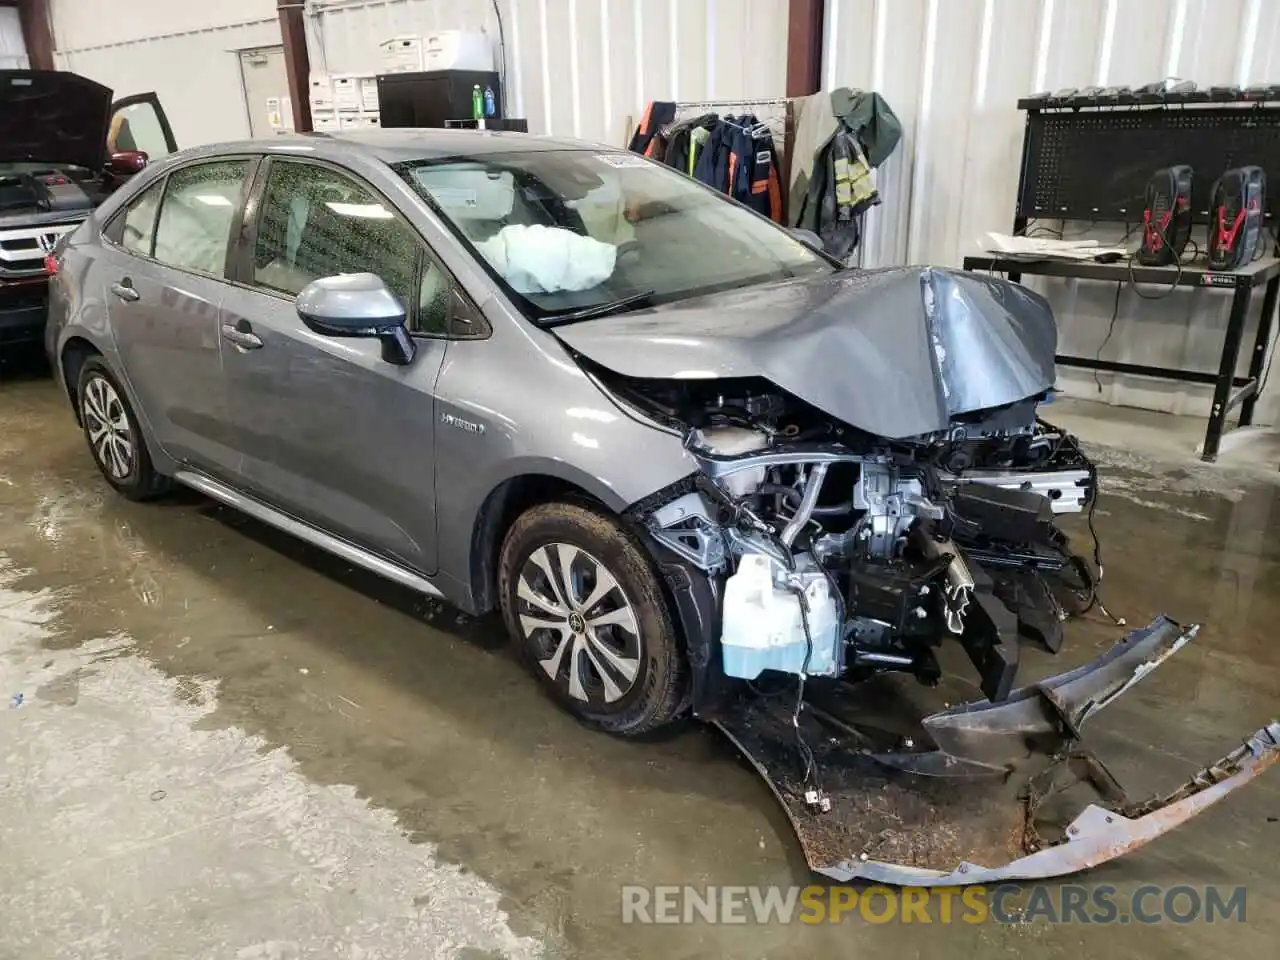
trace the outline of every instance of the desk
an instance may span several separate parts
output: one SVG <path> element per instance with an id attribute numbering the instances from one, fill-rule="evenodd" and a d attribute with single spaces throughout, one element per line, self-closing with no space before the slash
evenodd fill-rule
<path id="1" fill-rule="evenodd" d="M 1232 304 L 1217 373 L 1107 361 L 1083 356 L 1057 355 L 1058 365 L 1214 385 L 1214 394 L 1201 456 L 1206 463 L 1216 460 L 1228 412 L 1240 406 L 1239 426 L 1251 425 L 1267 354 L 1280 288 L 1280 259 L 1268 256 L 1233 271 L 1212 271 L 1202 262 L 1183 266 L 1179 286 L 1186 288 L 1204 287 L 1233 290 Z M 1031 261 L 993 256 L 966 256 L 962 262 L 965 270 L 1005 273 L 1014 282 L 1027 275 L 1127 283 L 1132 278 L 1136 283 L 1170 287 L 1177 276 L 1177 267 L 1150 267 L 1133 264 L 1131 276 L 1127 262 L 1108 264 L 1086 261 L 1051 260 Z M 1236 376 L 1238 358 L 1254 288 L 1266 286 L 1258 329 L 1247 377 Z"/>

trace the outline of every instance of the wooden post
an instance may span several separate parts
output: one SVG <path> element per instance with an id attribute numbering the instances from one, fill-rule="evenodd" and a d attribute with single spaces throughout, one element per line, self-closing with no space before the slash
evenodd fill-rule
<path id="1" fill-rule="evenodd" d="M 310 64 L 306 42 L 303 0 L 277 0 L 278 14 L 284 51 L 286 69 L 295 130 L 300 133 L 311 132 L 313 128 L 310 107 Z"/>
<path id="2" fill-rule="evenodd" d="M 799 97 L 817 93 L 821 88 L 821 78 L 823 43 L 824 0 L 789 0 L 789 17 L 787 47 L 786 93 L 787 97 Z"/>
<path id="3" fill-rule="evenodd" d="M 49 10 L 47 0 L 18 0 L 17 6 L 23 39 L 31 69 L 40 70 L 55 70 L 53 51 L 54 47 Z"/>

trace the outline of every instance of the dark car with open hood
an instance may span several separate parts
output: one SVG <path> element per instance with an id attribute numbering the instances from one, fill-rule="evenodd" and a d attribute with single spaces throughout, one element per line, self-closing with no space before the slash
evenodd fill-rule
<path id="1" fill-rule="evenodd" d="M 0 350 L 12 343 L 41 341 L 45 324 L 50 257 L 61 238 L 83 221 L 102 200 L 148 163 L 176 150 L 173 134 L 154 94 L 135 96 L 113 103 L 111 89 L 74 73 L 53 71 L 0 70 Z"/>

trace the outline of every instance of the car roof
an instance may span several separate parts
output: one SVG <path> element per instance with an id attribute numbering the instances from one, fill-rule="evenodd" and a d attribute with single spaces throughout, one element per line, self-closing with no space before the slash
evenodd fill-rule
<path id="1" fill-rule="evenodd" d="M 617 152 L 621 149 L 568 138 L 504 131 L 414 128 L 347 130 L 335 133 L 287 134 L 265 139 L 219 144 L 210 148 L 210 152 L 239 152 L 248 149 L 284 154 L 295 153 L 301 150 L 339 156 L 353 151 L 363 153 L 389 164 L 456 157 L 475 158 L 508 153 L 559 151 L 607 150 Z"/>

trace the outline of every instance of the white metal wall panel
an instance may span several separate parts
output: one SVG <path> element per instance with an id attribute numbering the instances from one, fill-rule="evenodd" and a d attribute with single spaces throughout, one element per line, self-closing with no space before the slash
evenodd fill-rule
<path id="1" fill-rule="evenodd" d="M 27 69 L 29 64 L 17 8 L 0 7 L 0 69 Z"/>
<path id="2" fill-rule="evenodd" d="M 986 231 L 1011 229 L 1025 115 L 1016 110 L 1016 99 L 1038 91 L 1093 85 L 1141 84 L 1172 75 L 1206 84 L 1280 81 L 1280 4 L 1274 0 L 827 0 L 824 85 L 862 87 L 882 93 L 904 123 L 902 146 L 879 172 L 884 204 L 869 213 L 863 260 L 867 265 L 929 262 L 958 265 Z M 1116 290 L 1111 284 L 1042 281 L 1037 284 L 1051 299 L 1060 318 L 1063 352 L 1094 355 L 1118 361 L 1217 370 L 1230 294 L 1182 288 L 1159 302 L 1145 302 L 1127 287 L 1121 291 L 1119 321 L 1106 341 Z M 1172 412 L 1207 413 L 1209 389 L 1142 378 L 1101 376 L 1100 394 L 1090 373 L 1060 369 L 1059 382 L 1071 393 Z M 1280 420 L 1280 387 L 1270 384 L 1257 413 L 1265 423 Z M 1101 238 L 1120 239 L 1124 226 L 1112 225 L 1091 232 Z M 1068 236 L 1086 235 L 1088 224 L 1070 223 Z M 1241 366 L 1246 368 L 1253 332 L 1249 330 Z"/>
<path id="3" fill-rule="evenodd" d="M 622 143 L 626 118 L 638 118 L 646 102 L 656 99 L 760 98 L 782 96 L 785 86 L 787 0 L 499 0 L 507 39 L 509 114 L 528 118 L 532 131 Z M 444 29 L 486 30 L 496 40 L 497 22 L 490 0 L 311 0 L 310 51 L 313 69 L 334 72 L 379 72 L 379 42 L 397 34 L 421 34 Z"/>
<path id="4" fill-rule="evenodd" d="M 211 2 L 196 0 L 130 0 L 126 3 L 97 0 L 49 0 L 56 46 L 63 49 L 75 50 L 225 27 L 229 25 L 277 18 L 277 0 L 215 0 Z"/>
<path id="5" fill-rule="evenodd" d="M 273 17 L 256 23 L 203 30 L 152 39 L 136 40 L 114 45 L 55 51 L 59 66 L 81 74 L 113 88 L 117 97 L 156 91 L 169 119 L 180 147 L 249 137 L 250 131 L 237 50 L 281 43 L 278 21 Z"/>

